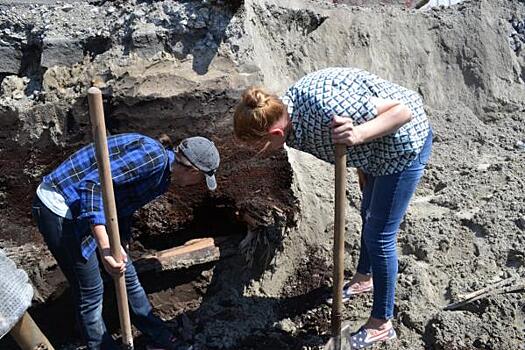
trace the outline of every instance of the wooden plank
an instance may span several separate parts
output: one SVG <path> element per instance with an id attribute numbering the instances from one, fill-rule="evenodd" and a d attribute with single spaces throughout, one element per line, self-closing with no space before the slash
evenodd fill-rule
<path id="1" fill-rule="evenodd" d="M 184 245 L 171 248 L 152 254 L 140 258 L 134 262 L 135 267 L 138 272 L 174 270 L 190 267 L 210 262 L 217 261 L 221 258 L 233 255 L 238 252 L 238 243 L 239 239 L 235 237 L 216 237 L 212 238 L 201 238 L 188 241 Z"/>
<path id="2" fill-rule="evenodd" d="M 516 283 L 517 279 L 514 277 L 512 277 L 507 279 L 499 281 L 477 291 L 472 292 L 464 295 L 460 301 L 450 304 L 444 307 L 443 310 L 448 311 L 457 309 L 467 305 L 475 301 L 492 296 L 497 294 L 508 293 L 507 292 L 522 289 L 519 287 L 523 287 L 523 283 Z M 511 288 L 509 288 L 509 284 Z"/>

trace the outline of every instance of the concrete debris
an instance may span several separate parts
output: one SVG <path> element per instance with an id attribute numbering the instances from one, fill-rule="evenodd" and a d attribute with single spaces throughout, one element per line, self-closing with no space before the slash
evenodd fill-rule
<path id="1" fill-rule="evenodd" d="M 1 91 L 3 96 L 10 99 L 19 100 L 25 97 L 25 90 L 30 79 L 26 77 L 21 78 L 16 76 L 8 76 L 3 79 L 1 86 Z"/>
<path id="2" fill-rule="evenodd" d="M 18 74 L 21 68 L 21 64 L 22 54 L 21 50 L 13 45 L 14 46 L 0 46 L 0 71 L 4 74 Z M 8 45 L 10 43 L 3 42 Z"/>
<path id="3" fill-rule="evenodd" d="M 42 41 L 42 48 L 41 63 L 42 67 L 47 68 L 55 66 L 71 66 L 82 61 L 84 57 L 84 52 L 83 47 L 80 41 L 63 36 L 45 36 Z"/>
<path id="4" fill-rule="evenodd" d="M 511 26 L 512 24 L 512 29 L 509 36 L 509 40 L 511 48 L 516 52 L 520 52 L 525 44 L 525 17 L 521 20 L 514 17 L 510 20 Z"/>

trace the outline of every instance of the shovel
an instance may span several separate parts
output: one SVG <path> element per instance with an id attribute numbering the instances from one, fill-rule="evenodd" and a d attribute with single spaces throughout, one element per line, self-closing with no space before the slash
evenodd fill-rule
<path id="1" fill-rule="evenodd" d="M 22 350 L 55 350 L 51 344 L 36 324 L 27 311 L 24 314 L 17 323 L 10 331 L 10 334 Z"/>
<path id="2" fill-rule="evenodd" d="M 342 326 L 341 315 L 342 317 L 342 294 L 344 279 L 344 241 L 345 219 L 346 181 L 346 146 L 342 144 L 336 144 L 335 151 L 335 209 L 334 232 L 334 245 L 333 252 L 334 260 L 333 264 L 334 268 L 333 275 L 333 297 L 331 319 L 331 324 L 332 336 L 328 342 L 324 347 L 324 350 L 352 350 L 347 340 L 350 329 L 349 325 Z"/>
<path id="3" fill-rule="evenodd" d="M 97 163 L 103 196 L 104 210 L 107 223 L 107 229 L 110 242 L 111 253 L 117 262 L 121 262 L 122 258 L 120 248 L 121 244 L 120 239 L 116 206 L 114 194 L 106 132 L 103 107 L 102 95 L 100 90 L 95 87 L 91 87 L 88 91 L 88 101 L 93 133 L 94 137 Z M 117 296 L 117 304 L 122 336 L 122 346 L 124 350 L 134 350 L 127 293 L 124 274 L 114 277 L 115 288 Z"/>

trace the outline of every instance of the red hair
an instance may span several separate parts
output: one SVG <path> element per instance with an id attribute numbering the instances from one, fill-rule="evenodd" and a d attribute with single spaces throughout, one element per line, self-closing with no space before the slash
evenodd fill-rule
<path id="1" fill-rule="evenodd" d="M 261 88 L 255 87 L 250 87 L 243 92 L 241 99 L 236 108 L 234 114 L 234 132 L 237 139 L 247 142 L 259 140 L 265 136 L 272 125 L 281 118 L 286 109 L 285 105 L 276 95 L 270 94 Z"/>

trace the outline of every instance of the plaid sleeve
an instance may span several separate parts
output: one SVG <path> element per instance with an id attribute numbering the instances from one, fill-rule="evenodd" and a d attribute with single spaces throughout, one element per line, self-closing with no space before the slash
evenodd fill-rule
<path id="1" fill-rule="evenodd" d="M 377 108 L 371 101 L 372 95 L 358 93 L 344 89 L 346 90 L 341 90 L 336 94 L 319 101 L 324 114 L 331 120 L 334 115 L 351 118 L 356 125 L 362 124 L 377 117 Z"/>
<path id="2" fill-rule="evenodd" d="M 79 187 L 80 203 L 80 212 L 79 219 L 88 219 L 91 225 L 105 225 L 106 223 L 104 211 L 101 186 L 98 174 L 98 170 L 93 171 L 84 178 Z"/>

